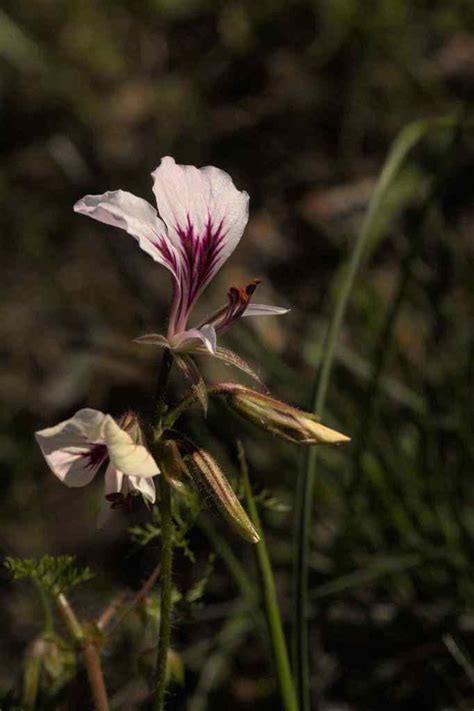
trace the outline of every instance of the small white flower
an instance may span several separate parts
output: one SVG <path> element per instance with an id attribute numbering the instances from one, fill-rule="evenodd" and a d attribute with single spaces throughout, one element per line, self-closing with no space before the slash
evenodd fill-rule
<path id="1" fill-rule="evenodd" d="M 128 415 L 121 420 L 121 427 L 111 416 L 92 409 L 82 409 L 71 418 L 55 426 L 36 432 L 35 437 L 51 471 L 68 487 L 83 487 L 92 481 L 101 466 L 107 462 L 105 474 L 105 496 L 113 509 L 127 503 L 135 491 L 152 504 L 155 500 L 155 488 L 152 477 L 160 473 L 158 466 L 152 456 L 141 442 L 141 435 L 135 416 Z"/>

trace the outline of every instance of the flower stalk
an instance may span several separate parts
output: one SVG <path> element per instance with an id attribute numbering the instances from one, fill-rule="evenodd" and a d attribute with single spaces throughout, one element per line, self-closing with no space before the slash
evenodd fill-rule
<path id="1" fill-rule="evenodd" d="M 171 488 L 166 477 L 162 475 L 159 482 L 159 490 L 160 496 L 159 503 L 161 526 L 161 544 L 160 577 L 161 588 L 160 601 L 160 620 L 159 635 L 155 676 L 155 695 L 153 705 L 153 711 L 160 711 L 164 709 L 167 678 L 168 655 L 171 637 L 172 589 L 172 563 L 173 551 L 171 501 Z M 173 361 L 172 351 L 165 350 L 162 360 L 157 382 L 156 395 L 156 415 L 157 419 L 154 438 L 156 444 L 162 435 L 162 421 L 166 408 L 166 392 Z"/>
<path id="2" fill-rule="evenodd" d="M 161 588 L 160 622 L 156 672 L 155 697 L 152 711 L 163 711 L 167 680 L 167 669 L 168 653 L 170 645 L 171 633 L 172 591 L 172 558 L 173 554 L 172 535 L 171 500 L 171 487 L 163 475 L 160 479 L 160 498 L 159 502 L 161 523 Z"/>
<path id="3" fill-rule="evenodd" d="M 270 397 L 258 375 L 241 357 L 218 344 L 218 338 L 243 318 L 286 314 L 288 309 L 251 301 L 260 280 L 255 278 L 241 287 L 229 286 L 226 303 L 193 328 L 189 322 L 197 300 L 238 245 L 248 220 L 248 193 L 238 190 L 227 173 L 211 166 L 199 169 L 193 166 L 177 165 L 172 157 L 165 157 L 152 175 L 157 209 L 142 199 L 121 190 L 86 196 L 75 205 L 75 211 L 126 231 L 152 259 L 166 269 L 171 277 L 172 299 L 166 335 L 151 333 L 134 340 L 164 349 L 156 385 L 151 437 L 147 445 L 136 414 L 130 412 L 118 418 L 87 407 L 70 418 L 36 433 L 36 439 L 53 474 L 68 487 L 84 487 L 104 469 L 104 495 L 98 523 L 104 526 L 111 511 L 119 508 L 131 511 L 137 496 L 154 505 L 156 496 L 154 478 L 159 476 L 161 529 L 160 588 L 161 603 L 153 711 L 164 710 L 171 636 L 173 547 L 172 488 L 183 493 L 189 480 L 212 501 L 234 529 L 250 543 L 258 544 L 257 553 L 263 587 L 265 607 L 285 711 L 298 711 L 268 551 L 261 537 L 261 528 L 242 451 L 240 457 L 252 523 L 213 456 L 183 436 L 168 431 L 183 412 L 198 399 L 206 414 L 209 394 L 221 394 L 231 409 L 263 430 L 300 445 L 337 444 L 349 438 L 320 424 L 316 417 Z M 95 625 L 85 626 L 78 619 L 63 593 L 53 596 L 62 617 L 84 658 L 96 711 L 107 711 L 109 707 L 100 661 L 98 636 L 122 607 L 123 597 L 112 602 Z M 255 379 L 265 394 L 231 382 L 208 388 L 193 358 L 195 354 L 210 356 L 235 367 Z M 167 394 L 169 376 L 175 360 L 193 392 L 170 412 Z M 140 598 L 136 598 L 114 625 L 118 624 Z M 158 568 L 147 584 L 149 590 L 158 576 Z"/>

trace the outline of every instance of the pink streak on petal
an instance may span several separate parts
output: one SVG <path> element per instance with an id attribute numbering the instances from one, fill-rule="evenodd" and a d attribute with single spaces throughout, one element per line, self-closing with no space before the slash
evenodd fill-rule
<path id="1" fill-rule="evenodd" d="M 102 463 L 107 459 L 107 453 L 104 447 L 103 426 L 106 416 L 101 412 L 90 409 L 84 409 L 79 411 L 71 418 L 55 426 L 35 433 L 35 437 L 52 472 L 69 487 L 79 487 L 87 485 L 94 477 Z"/>
<path id="2" fill-rule="evenodd" d="M 169 335 L 185 330 L 189 314 L 197 298 L 238 244 L 248 219 L 248 194 L 236 189 L 229 175 L 214 167 L 198 169 L 193 166 L 177 165 L 171 157 L 165 157 L 153 174 L 155 194 L 160 215 L 167 227 L 169 238 L 179 255 L 179 282 L 180 286 L 179 303 L 175 304 Z"/>

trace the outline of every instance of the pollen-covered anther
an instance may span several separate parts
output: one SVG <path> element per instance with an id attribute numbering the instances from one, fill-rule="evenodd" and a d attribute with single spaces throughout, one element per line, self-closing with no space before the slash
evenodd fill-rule
<path id="1" fill-rule="evenodd" d="M 228 292 L 229 304 L 237 304 L 242 307 L 246 308 L 252 296 L 256 290 L 258 285 L 261 283 L 261 279 L 254 279 L 245 286 L 237 287 L 231 287 Z"/>
<path id="2" fill-rule="evenodd" d="M 215 328 L 217 332 L 226 330 L 243 316 L 257 287 L 261 281 L 260 279 L 254 279 L 246 285 L 240 287 L 232 286 L 228 291 L 228 304 L 216 313 L 209 322 Z"/>
<path id="3" fill-rule="evenodd" d="M 144 440 L 143 436 L 137 415 L 132 411 L 128 411 L 121 416 L 117 421 L 118 426 L 129 434 L 133 441 L 137 444 L 144 444 Z"/>

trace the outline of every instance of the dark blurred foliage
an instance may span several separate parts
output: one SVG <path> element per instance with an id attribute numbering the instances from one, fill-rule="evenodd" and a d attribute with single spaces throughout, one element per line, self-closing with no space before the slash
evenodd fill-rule
<path id="1" fill-rule="evenodd" d="M 94 512 L 100 489 L 67 490 L 48 472 L 33 441 L 33 430 L 58 422 L 85 404 L 117 414 L 130 407 L 145 412 L 151 405 L 158 354 L 131 341 L 140 333 L 164 330 L 170 295 L 168 277 L 129 237 L 72 213 L 72 204 L 84 194 L 122 188 L 151 200 L 150 172 L 167 153 L 180 162 L 223 167 L 251 196 L 251 219 L 241 245 L 203 297 L 198 312 L 212 310 L 223 301 L 228 286 L 261 276 L 262 301 L 291 306 L 289 316 L 240 324 L 225 342 L 255 365 L 276 396 L 308 409 L 327 323 L 339 279 L 387 151 L 400 129 L 413 119 L 450 114 L 467 116 L 474 91 L 474 6 L 471 0 L 299 0 L 227 1 L 179 0 L 115 1 L 5 0 L 0 10 L 0 210 L 2 277 L 0 281 L 1 552 L 9 556 L 73 553 L 99 575 L 76 599 L 83 616 L 95 616 L 116 589 L 137 588 L 158 558 L 158 543 L 141 551 L 127 539 L 125 519 L 101 533 L 95 530 Z M 357 279 L 340 343 L 324 421 L 353 436 L 351 447 L 323 452 L 318 477 L 311 571 L 314 707 L 327 711 L 362 709 L 469 709 L 474 701 L 469 651 L 474 649 L 473 340 L 474 154 L 471 130 L 461 129 L 446 158 L 442 138 L 423 141 L 395 189 L 381 240 Z M 185 686 L 169 707 L 210 708 L 278 708 L 270 666 L 250 624 L 237 615 L 238 589 L 219 558 L 201 607 L 174 620 L 175 648 L 186 665 Z M 300 458 L 297 448 L 266 438 L 213 404 L 207 422 L 187 417 L 186 429 L 209 446 L 231 473 L 235 471 L 234 437 L 244 438 L 256 492 L 267 486 L 291 506 Z M 18 684 L 25 647 L 38 631 L 38 608 L 29 588 L 4 581 L 1 591 L 1 690 L 6 695 Z M 138 671 L 131 634 L 106 653 L 106 672 L 119 709 L 139 708 L 132 682 Z M 285 618 L 289 619 L 292 514 L 266 514 L 266 524 Z M 200 577 L 211 546 L 198 531 L 190 537 L 198 563 L 177 556 L 176 586 L 186 589 Z M 196 701 L 207 660 L 218 659 L 225 671 L 203 707 Z M 61 708 L 87 708 L 83 679 L 77 678 L 64 696 Z M 222 528 L 222 532 L 248 569 L 252 550 Z M 426 210 L 426 182 L 442 161 L 443 175 Z M 202 361 L 209 381 L 240 375 Z M 445 643 L 447 634 L 465 654 L 464 667 Z M 185 391 L 175 373 L 173 397 Z"/>

